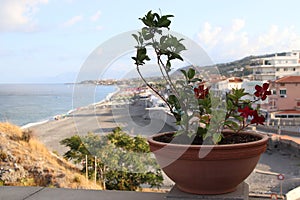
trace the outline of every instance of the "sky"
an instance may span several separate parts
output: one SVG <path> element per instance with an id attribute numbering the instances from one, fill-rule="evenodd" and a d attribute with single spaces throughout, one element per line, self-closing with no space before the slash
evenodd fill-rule
<path id="1" fill-rule="evenodd" d="M 127 32 L 139 29 L 143 24 L 137 19 L 143 16 L 150 10 L 167 14 L 171 14 L 175 16 L 172 20 L 171 29 L 189 38 L 198 44 L 204 50 L 214 63 L 228 62 L 240 59 L 246 56 L 288 51 L 300 49 L 300 28 L 299 24 L 300 14 L 299 10 L 300 1 L 296 0 L 277 1 L 271 0 L 247 0 L 243 1 L 235 0 L 154 0 L 148 1 L 124 0 L 0 0 L 0 83 L 36 83 L 75 82 L 93 52 L 100 47 L 109 46 L 113 49 L 122 49 L 118 44 L 109 42 L 113 39 Z M 122 77 L 124 70 L 132 67 L 132 63 L 127 60 L 125 52 L 124 57 L 112 58 L 110 65 L 113 70 L 106 70 L 105 78 Z"/>

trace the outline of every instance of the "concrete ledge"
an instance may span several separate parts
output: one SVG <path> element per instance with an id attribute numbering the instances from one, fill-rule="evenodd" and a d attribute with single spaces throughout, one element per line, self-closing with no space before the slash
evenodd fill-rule
<path id="1" fill-rule="evenodd" d="M 33 195 L 43 190 L 45 188 L 41 187 L 25 187 L 1 186 L 0 189 L 0 200 L 21 200 L 29 198 Z"/>
<path id="2" fill-rule="evenodd" d="M 224 195 L 206 195 L 202 196 L 183 193 L 179 191 L 181 196 L 177 196 L 173 193 L 161 193 L 145 192 L 123 191 L 111 191 L 93 190 L 73 189 L 55 188 L 33 187 L 22 187 L 4 186 L 0 186 L 0 200 L 172 200 L 185 199 L 189 200 L 198 199 L 227 200 L 241 200 L 239 199 L 247 200 L 266 200 L 270 199 L 270 195 L 264 195 L 266 196 L 258 195 L 254 196 L 253 193 L 248 199 L 247 194 L 244 199 L 241 194 L 238 196 L 238 191 L 243 188 L 243 184 L 241 188 L 241 185 L 236 192 Z M 249 189 L 247 185 L 244 185 L 245 189 Z M 296 193 L 297 198 L 298 191 L 295 190 L 297 194 Z"/>
<path id="3" fill-rule="evenodd" d="M 179 190 L 175 185 L 167 195 L 166 198 L 170 200 L 183 199 L 188 199 L 192 200 L 194 199 L 199 200 L 203 199 L 210 200 L 248 200 L 249 192 L 249 186 L 247 183 L 243 182 L 238 186 L 236 191 L 230 193 L 217 195 L 198 195 L 186 193 Z"/>
<path id="4" fill-rule="evenodd" d="M 0 189 L 0 200 L 101 200 L 122 200 L 126 199 L 131 200 L 163 200 L 166 194 L 167 193 L 155 193 L 145 192 L 123 191 L 115 191 L 91 190 L 75 189 L 53 188 L 31 187 L 20 187 L 2 186 Z"/>

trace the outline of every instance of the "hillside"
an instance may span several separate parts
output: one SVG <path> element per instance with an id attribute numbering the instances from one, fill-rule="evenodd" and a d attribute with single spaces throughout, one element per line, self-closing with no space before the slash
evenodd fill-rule
<path id="1" fill-rule="evenodd" d="M 222 63 L 216 64 L 217 67 L 221 75 L 223 75 L 227 77 L 234 76 L 238 76 L 236 77 L 252 74 L 252 70 L 248 68 L 250 67 L 249 66 L 257 65 L 259 64 L 258 61 L 254 61 L 257 59 L 262 58 L 271 57 L 275 56 L 276 53 L 272 53 L 272 54 L 259 55 L 253 56 L 253 55 L 245 57 L 241 59 L 226 63 Z M 287 53 L 283 52 L 281 53 L 277 53 L 277 55 L 284 55 Z M 240 69 L 244 68 L 243 69 L 243 70 Z M 234 70 L 236 69 L 237 71 Z"/>
<path id="2" fill-rule="evenodd" d="M 256 59 L 271 57 L 275 56 L 275 54 L 280 55 L 285 55 L 286 53 L 287 52 L 283 52 L 281 53 L 276 53 L 260 55 L 253 56 L 255 55 L 248 56 L 241 59 L 230 62 L 224 63 L 219 63 L 212 66 L 200 66 L 197 69 L 198 72 L 203 73 L 211 72 L 211 74 L 216 73 L 215 67 L 217 67 L 218 70 L 217 70 L 220 75 L 227 77 L 239 77 L 246 76 L 252 74 L 252 70 L 249 66 L 254 66 L 259 64 L 259 61 Z M 187 66 L 177 70 L 173 75 L 181 75 L 180 69 L 184 69 L 186 70 L 192 66 Z"/>
<path id="3" fill-rule="evenodd" d="M 96 185 L 91 182 L 86 180 L 85 177 L 80 174 L 77 168 L 63 159 L 48 151 L 46 147 L 36 139 L 32 137 L 31 132 L 24 132 L 17 126 L 7 123 L 0 123 L 0 185 L 27 186 L 57 187 L 70 188 L 95 189 L 101 189 L 100 186 Z"/>

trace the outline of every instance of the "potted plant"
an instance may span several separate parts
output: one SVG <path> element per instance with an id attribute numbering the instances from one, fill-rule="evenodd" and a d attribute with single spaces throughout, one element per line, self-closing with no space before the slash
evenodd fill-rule
<path id="1" fill-rule="evenodd" d="M 181 76 L 171 74 L 172 64 L 176 61 L 183 61 L 181 53 L 186 50 L 183 39 L 178 38 L 166 31 L 170 29 L 170 19 L 174 15 L 162 15 L 149 11 L 141 20 L 145 26 L 133 36 L 137 42 L 136 51 L 136 56 L 132 58 L 135 63 L 137 71 L 141 78 L 150 89 L 165 102 L 176 121 L 178 131 L 169 133 L 155 134 L 148 139 L 150 148 L 163 170 L 176 184 L 179 189 L 185 192 L 200 194 L 220 194 L 234 191 L 239 184 L 243 182 L 254 169 L 261 155 L 266 150 L 268 136 L 245 130 L 249 125 L 263 125 L 265 118 L 260 112 L 258 101 L 265 100 L 267 96 L 271 94 L 268 90 L 268 83 L 264 83 L 263 86 L 255 86 L 256 91 L 253 96 L 242 89 L 233 89 L 225 94 L 213 88 L 211 83 L 204 81 L 193 66 L 180 70 Z M 162 76 L 162 82 L 169 88 L 168 92 L 164 93 L 146 80 L 140 69 L 151 59 L 150 55 L 154 55 Z M 152 52 L 148 53 L 151 48 Z"/>

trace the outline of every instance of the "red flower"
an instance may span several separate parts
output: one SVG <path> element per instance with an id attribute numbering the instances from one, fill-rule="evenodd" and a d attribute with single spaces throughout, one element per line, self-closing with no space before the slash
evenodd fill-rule
<path id="1" fill-rule="evenodd" d="M 261 100 L 265 100 L 267 97 L 267 95 L 271 95 L 271 91 L 268 91 L 269 85 L 269 83 L 264 83 L 263 86 L 256 85 L 255 87 L 256 91 L 254 94 L 256 97 L 261 97 Z"/>
<path id="2" fill-rule="evenodd" d="M 265 119 L 263 115 L 259 116 L 256 110 L 254 110 L 253 114 L 253 118 L 250 123 L 253 124 L 257 123 L 255 124 L 258 125 L 259 124 L 264 125 Z"/>
<path id="3" fill-rule="evenodd" d="M 204 85 L 202 84 L 197 87 L 199 88 L 194 88 L 195 97 L 198 99 L 204 99 L 209 93 L 209 88 L 204 89 Z"/>
<path id="4" fill-rule="evenodd" d="M 248 106 L 246 106 L 242 109 L 243 108 L 238 108 L 238 112 L 242 113 L 239 115 L 242 116 L 244 118 L 248 118 L 248 116 L 253 116 L 253 115 L 255 111 L 250 109 Z"/>

